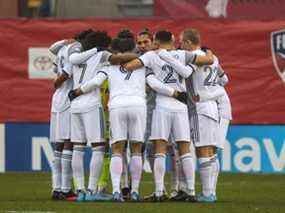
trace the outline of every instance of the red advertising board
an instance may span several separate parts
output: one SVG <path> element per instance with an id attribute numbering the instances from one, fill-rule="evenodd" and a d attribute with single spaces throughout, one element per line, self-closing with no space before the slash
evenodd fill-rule
<path id="1" fill-rule="evenodd" d="M 178 21 L 167 19 L 127 19 L 107 20 L 103 19 L 69 20 L 57 20 L 1 19 L 0 24 L 0 110 L 0 122 L 16 121 L 45 122 L 49 120 L 50 106 L 50 101 L 53 90 L 52 81 L 44 78 L 38 79 L 32 72 L 36 70 L 41 76 L 45 76 L 44 71 L 50 68 L 51 59 L 46 56 L 39 56 L 44 50 L 56 40 L 72 37 L 75 33 L 87 28 L 103 29 L 109 32 L 113 36 L 122 28 L 129 28 L 136 32 L 146 27 L 154 31 L 161 29 L 168 29 L 174 32 L 176 36 L 186 27 L 193 27 L 201 30 L 202 40 L 205 45 L 211 47 L 220 60 L 224 70 L 229 74 L 230 82 L 227 87 L 232 102 L 234 123 L 238 124 L 275 124 L 285 123 L 285 85 L 282 79 L 282 73 L 284 69 L 285 29 L 285 20 L 258 21 L 218 20 L 192 20 L 182 19 Z M 35 51 L 38 55 L 36 58 Z"/>

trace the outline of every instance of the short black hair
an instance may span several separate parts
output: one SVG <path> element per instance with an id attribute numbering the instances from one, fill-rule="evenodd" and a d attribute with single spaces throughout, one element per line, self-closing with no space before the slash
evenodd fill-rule
<path id="1" fill-rule="evenodd" d="M 79 42 L 80 42 L 85 39 L 88 34 L 94 32 L 90 27 L 89 29 L 82 31 L 76 34 L 75 33 L 74 39 Z"/>
<path id="2" fill-rule="evenodd" d="M 169 31 L 165 30 L 162 30 L 158 31 L 155 35 L 155 39 L 163 43 L 167 43 L 172 41 L 172 33 Z"/>
<path id="3" fill-rule="evenodd" d="M 136 45 L 135 40 L 131 38 L 120 38 L 116 37 L 118 38 L 113 39 L 111 45 L 111 47 L 114 52 L 118 52 L 122 53 L 126 52 L 130 52 L 134 50 Z"/>
<path id="4" fill-rule="evenodd" d="M 147 36 L 152 40 L 153 38 L 153 36 L 151 32 L 148 28 L 144 28 L 143 30 L 138 33 L 138 36 L 146 35 Z"/>
<path id="5" fill-rule="evenodd" d="M 128 29 L 122 29 L 122 30 L 118 32 L 117 36 L 118 38 L 122 38 L 123 39 L 124 38 L 135 39 L 135 35 Z"/>
<path id="6" fill-rule="evenodd" d="M 82 45 L 84 50 L 88 50 L 93 48 L 96 47 L 102 49 L 100 50 L 108 49 L 109 46 L 111 42 L 111 38 L 107 33 L 106 31 L 95 31 L 93 32 L 88 34 L 85 39 L 81 42 Z"/>

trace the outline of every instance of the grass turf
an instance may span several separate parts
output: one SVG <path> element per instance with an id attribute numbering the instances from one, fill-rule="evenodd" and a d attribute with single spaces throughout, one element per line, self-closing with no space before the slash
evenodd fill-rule
<path id="1" fill-rule="evenodd" d="M 143 213 L 154 213 L 158 212 L 165 213 L 174 213 L 193 212 L 202 213 L 206 212 L 227 213 L 234 212 L 241 213 L 250 212 L 261 213 L 259 212 L 274 213 L 285 213 L 285 175 L 237 174 L 221 174 L 218 187 L 218 202 L 214 204 L 207 204 L 175 203 L 173 202 L 159 203 L 76 203 L 60 201 L 50 201 L 50 173 L 6 173 L 0 175 L 0 212 L 79 212 L 97 212 L 101 213 L 110 212 L 115 213 L 120 212 Z M 152 191 L 153 187 L 151 175 L 144 175 L 141 187 L 141 192 L 144 196 Z M 200 191 L 200 186 L 198 181 L 197 191 Z"/>

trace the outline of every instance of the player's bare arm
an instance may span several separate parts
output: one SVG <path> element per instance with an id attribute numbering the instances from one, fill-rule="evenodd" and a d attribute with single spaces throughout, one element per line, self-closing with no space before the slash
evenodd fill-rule
<path id="1" fill-rule="evenodd" d="M 133 71 L 142 67 L 144 67 L 144 65 L 140 59 L 137 58 L 123 65 L 124 68 L 128 71 Z"/>
<path id="2" fill-rule="evenodd" d="M 67 73 L 64 72 L 61 74 L 55 79 L 54 84 L 55 89 L 59 88 L 59 86 L 60 88 L 62 84 L 68 79 L 69 79 L 69 77 Z"/>

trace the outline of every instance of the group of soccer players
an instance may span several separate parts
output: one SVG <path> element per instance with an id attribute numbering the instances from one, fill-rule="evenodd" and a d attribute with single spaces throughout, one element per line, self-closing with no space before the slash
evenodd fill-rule
<path id="1" fill-rule="evenodd" d="M 216 190 L 217 181 L 220 169 L 217 150 L 223 147 L 231 117 L 231 107 L 229 98 L 224 87 L 229 80 L 220 65 L 217 56 L 213 54 L 211 50 L 201 47 L 201 39 L 198 30 L 190 28 L 180 33 L 180 47 L 176 49 L 174 36 L 170 31 L 164 30 L 158 31 L 154 35 L 146 29 L 135 35 L 129 30 L 121 30 L 113 40 L 105 31 L 95 31 L 90 29 L 79 33 L 72 39 L 62 40 L 54 43 L 49 49 L 56 57 L 54 71 L 57 75 L 54 84 L 55 90 L 52 100 L 50 127 L 50 139 L 54 144 L 54 158 L 52 167 L 53 199 L 61 199 L 83 201 L 95 201 L 110 200 L 121 202 L 126 200 L 137 201 L 142 200 L 139 192 L 144 160 L 144 152 L 152 170 L 155 186 L 154 193 L 144 199 L 158 202 L 166 200 L 196 202 L 213 202 L 217 201 Z M 110 150 L 105 143 L 109 143 L 111 156 L 109 168 L 112 184 L 112 195 L 105 193 L 98 187 L 103 168 L 109 165 L 104 163 L 104 154 Z M 172 167 L 171 195 L 167 196 L 164 181 L 167 153 L 171 157 Z M 90 164 L 88 187 L 85 187 L 84 164 L 84 154 L 86 147 L 91 147 L 92 153 Z M 202 191 L 198 196 L 195 191 L 195 167 L 193 159 L 194 154 L 198 160 Z M 102 103 L 100 89 L 105 87 L 107 83 L 108 99 Z M 105 135 L 105 122 L 110 122 L 109 134 Z M 131 153 L 129 163 L 126 156 L 127 148 Z M 76 193 L 72 191 L 72 179 L 74 180 Z M 103 176 L 108 176 L 108 169 L 103 169 Z M 107 102 L 108 115 L 103 113 Z M 192 142 L 195 147 L 195 152 L 189 148 Z"/>

